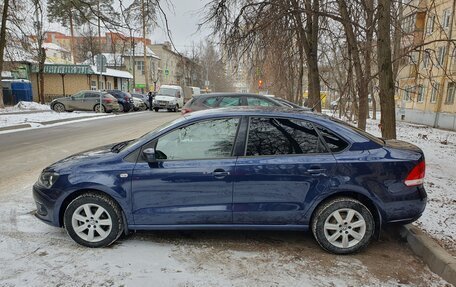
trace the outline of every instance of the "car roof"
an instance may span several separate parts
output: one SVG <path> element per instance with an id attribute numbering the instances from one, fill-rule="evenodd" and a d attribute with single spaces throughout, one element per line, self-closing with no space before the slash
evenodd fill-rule
<path id="1" fill-rule="evenodd" d="M 215 117 L 219 116 L 223 117 L 228 116 L 250 116 L 254 115 L 263 116 L 298 116 L 302 115 L 320 117 L 324 118 L 328 118 L 328 116 L 307 110 L 291 109 L 293 108 L 283 107 L 278 106 L 276 107 L 269 107 L 235 106 L 237 107 L 232 107 L 209 109 L 192 112 L 183 116 L 189 119 L 194 118 L 198 118 Z"/>
<path id="2" fill-rule="evenodd" d="M 266 97 L 263 95 L 261 95 L 253 93 L 241 93 L 223 92 L 214 92 L 212 93 L 208 93 L 204 94 L 194 95 L 194 97 L 199 98 L 213 97 L 226 96 L 249 96 L 265 98 L 272 99 L 268 97 Z"/>

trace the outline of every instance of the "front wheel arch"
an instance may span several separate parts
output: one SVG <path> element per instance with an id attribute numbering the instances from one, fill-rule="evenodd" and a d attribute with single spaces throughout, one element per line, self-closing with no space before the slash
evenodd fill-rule
<path id="1" fill-rule="evenodd" d="M 117 206 L 123 215 L 122 217 L 124 222 L 124 227 L 127 228 L 128 224 L 125 210 L 115 197 L 111 196 L 109 193 L 94 189 L 83 189 L 73 192 L 64 199 L 60 207 L 59 212 L 59 225 L 60 227 L 64 227 L 64 215 L 65 211 L 70 203 L 75 199 L 81 195 L 90 193 L 95 194 L 97 194 L 105 196 L 109 198 L 114 202 L 115 202 Z"/>

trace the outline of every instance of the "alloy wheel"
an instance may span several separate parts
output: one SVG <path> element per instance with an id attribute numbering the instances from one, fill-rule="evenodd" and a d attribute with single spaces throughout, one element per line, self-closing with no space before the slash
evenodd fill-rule
<path id="1" fill-rule="evenodd" d="M 357 211 L 353 209 L 347 208 L 342 208 L 344 209 L 339 209 L 333 212 L 329 215 L 324 223 L 324 234 L 329 243 L 339 248 L 349 248 L 354 246 L 360 242 L 364 238 L 366 231 L 366 222 L 362 215 Z"/>
<path id="2" fill-rule="evenodd" d="M 107 211 L 100 205 L 91 203 L 87 203 L 80 206 L 76 209 L 72 216 L 72 226 L 75 232 L 80 238 L 89 242 L 98 242 L 103 240 L 108 237 L 111 231 L 113 223 L 111 217 Z"/>

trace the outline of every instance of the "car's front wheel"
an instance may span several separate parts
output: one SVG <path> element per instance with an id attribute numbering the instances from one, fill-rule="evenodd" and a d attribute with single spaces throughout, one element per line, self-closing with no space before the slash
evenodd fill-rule
<path id="1" fill-rule="evenodd" d="M 116 203 L 107 196 L 96 193 L 88 193 L 79 196 L 68 205 L 64 213 L 64 224 L 67 231 L 71 238 L 79 244 L 88 247 L 104 247 L 109 245 L 119 238 L 123 230 L 123 223 L 120 209 Z"/>
<path id="2" fill-rule="evenodd" d="M 66 110 L 64 105 L 61 103 L 55 103 L 52 108 L 54 111 L 59 112 L 64 112 Z"/>
<path id="3" fill-rule="evenodd" d="M 374 235 L 375 227 L 375 222 L 371 212 L 366 206 L 359 201 L 351 198 L 339 197 L 331 200 L 323 204 L 315 211 L 311 225 L 313 234 L 316 240 L 323 249 L 336 254 L 347 254 L 357 252 L 367 246 Z"/>

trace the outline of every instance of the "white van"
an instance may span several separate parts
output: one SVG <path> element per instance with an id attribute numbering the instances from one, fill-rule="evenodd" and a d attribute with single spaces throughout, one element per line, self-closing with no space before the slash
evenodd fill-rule
<path id="1" fill-rule="evenodd" d="M 184 104 L 184 96 L 183 91 L 181 87 L 176 85 L 161 85 L 154 99 L 153 104 L 153 108 L 157 113 L 159 109 L 166 109 L 170 111 L 178 112 L 180 108 L 182 108 Z"/>

